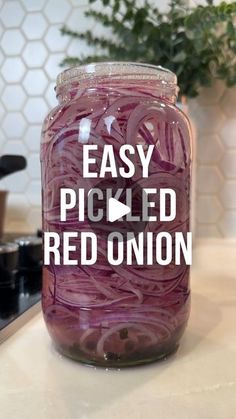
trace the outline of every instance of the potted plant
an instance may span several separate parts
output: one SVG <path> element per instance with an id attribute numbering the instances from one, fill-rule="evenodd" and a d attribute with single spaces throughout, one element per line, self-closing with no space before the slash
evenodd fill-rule
<path id="1" fill-rule="evenodd" d="M 201 87 L 211 86 L 214 79 L 223 79 L 228 87 L 236 85 L 236 30 L 234 26 L 234 21 L 236 17 L 236 2 L 230 3 L 222 2 L 217 6 L 213 4 L 213 0 L 206 0 L 207 6 L 189 7 L 186 0 L 170 0 L 168 12 L 162 12 L 149 0 L 145 0 L 143 6 L 138 6 L 136 0 L 102 0 L 103 6 L 108 6 L 102 11 L 96 11 L 91 7 L 85 12 L 85 16 L 93 18 L 107 28 L 111 29 L 114 37 L 97 36 L 90 30 L 83 32 L 76 32 L 65 26 L 61 30 L 61 34 L 85 40 L 88 44 L 97 48 L 96 54 L 88 56 L 72 57 L 66 57 L 61 64 L 69 66 L 96 61 L 116 60 L 146 62 L 168 68 L 178 75 L 178 83 L 180 88 L 181 96 L 192 98 L 198 95 Z M 89 3 L 96 3 L 97 0 L 89 0 Z"/>
<path id="2" fill-rule="evenodd" d="M 83 55 L 82 50 L 80 56 L 66 56 L 61 65 L 70 66 L 98 61 L 110 61 L 115 60 L 145 62 L 166 67 L 177 74 L 180 90 L 179 101 L 184 105 L 196 128 L 196 132 L 201 131 L 201 136 L 197 134 L 197 141 L 202 157 L 201 164 L 210 164 L 207 171 L 204 166 L 199 168 L 198 195 L 198 202 L 201 207 L 199 212 L 200 234 L 211 235 L 227 235 L 224 225 L 229 225 L 226 211 L 220 220 L 220 214 L 223 210 L 221 199 L 224 194 L 224 185 L 219 189 L 215 181 L 218 171 L 218 178 L 225 176 L 226 170 L 216 158 L 216 151 L 215 134 L 220 135 L 222 116 L 221 103 L 217 103 L 223 94 L 225 87 L 230 88 L 236 85 L 236 2 L 215 4 L 213 0 L 206 0 L 206 5 L 190 7 L 188 0 L 170 0 L 168 9 L 163 12 L 150 0 L 143 1 L 141 6 L 136 0 L 99 0 L 101 7 L 95 8 L 97 0 L 89 0 L 90 5 L 85 13 L 88 18 L 92 18 L 105 29 L 100 36 L 93 29 L 82 32 L 72 31 L 69 27 L 65 26 L 61 29 L 61 33 L 74 39 L 83 40 L 90 46 L 94 47 L 95 53 L 91 55 Z M 236 112 L 232 106 L 230 117 L 236 119 Z M 215 156 L 215 160 L 206 157 L 211 153 Z M 211 198 L 206 199 L 206 193 L 210 194 Z M 195 166 L 192 172 L 195 179 Z M 209 177 L 209 182 L 205 181 L 205 177 Z M 228 125 L 224 131 L 228 133 Z M 234 217 L 236 226 L 236 210 Z M 205 135 L 202 129 L 205 125 Z M 223 158 L 221 145 L 221 159 Z M 209 148 L 205 154 L 205 147 Z M 230 114 L 225 114 L 228 119 Z"/>

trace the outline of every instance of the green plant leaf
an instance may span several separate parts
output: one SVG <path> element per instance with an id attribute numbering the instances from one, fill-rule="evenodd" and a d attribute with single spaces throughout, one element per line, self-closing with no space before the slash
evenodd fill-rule
<path id="1" fill-rule="evenodd" d="M 67 57 L 63 60 L 62 65 L 74 65 L 87 62 L 106 60 L 126 60 L 159 64 L 172 70 L 177 74 L 181 93 L 189 97 L 195 97 L 201 87 L 211 85 L 213 78 L 220 78 L 229 86 L 236 85 L 236 69 L 235 65 L 236 45 L 236 31 L 235 27 L 236 15 L 236 2 L 227 3 L 223 1 L 217 6 L 213 1 L 207 0 L 205 6 L 189 7 L 187 0 L 170 0 L 168 12 L 161 12 L 152 0 L 145 0 L 140 7 L 136 0 L 102 0 L 102 4 L 110 7 L 97 11 L 92 8 L 96 0 L 89 0 L 90 5 L 84 14 L 112 30 L 112 35 L 108 38 L 101 36 L 95 36 L 92 31 L 79 32 L 79 22 L 77 32 L 64 25 L 61 29 L 62 36 L 69 36 L 74 39 L 82 39 L 89 45 L 96 46 L 97 54 L 80 58 L 76 57 Z"/>
<path id="2" fill-rule="evenodd" d="M 227 33 L 230 38 L 235 36 L 235 29 L 232 21 L 228 21 L 227 26 Z"/>
<path id="3" fill-rule="evenodd" d="M 186 54 L 183 50 L 179 52 L 172 58 L 172 59 L 174 63 L 176 63 L 183 62 L 186 58 Z"/>

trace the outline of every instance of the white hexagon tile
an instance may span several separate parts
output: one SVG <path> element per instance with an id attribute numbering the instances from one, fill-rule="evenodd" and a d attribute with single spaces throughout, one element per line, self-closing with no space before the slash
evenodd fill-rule
<path id="1" fill-rule="evenodd" d="M 212 166 L 199 166 L 198 169 L 197 173 L 197 177 L 196 188 L 199 193 L 210 194 L 216 194 L 220 189 L 222 185 L 223 181 L 222 175 L 221 174 L 217 167 Z"/>
<path id="2" fill-rule="evenodd" d="M 32 13 L 27 15 L 22 25 L 22 30 L 28 40 L 34 40 L 41 39 L 43 36 L 47 28 L 47 22 L 42 13 Z"/>
<path id="3" fill-rule="evenodd" d="M 220 199 L 223 205 L 226 209 L 232 209 L 232 210 L 236 208 L 236 179 L 234 180 L 225 180 L 221 190 L 220 197 Z"/>
<path id="4" fill-rule="evenodd" d="M 19 55 L 21 52 L 25 43 L 25 39 L 24 37 L 18 29 L 9 29 L 11 30 L 6 30 L 3 35 L 1 41 L 1 46 L 4 54 L 9 56 L 12 55 L 12 56 Z"/>
<path id="5" fill-rule="evenodd" d="M 26 121 L 23 115 L 19 112 L 7 112 L 2 122 L 2 128 L 5 134 L 9 139 L 12 138 L 22 138 L 23 135 L 26 128 Z"/>
<path id="6" fill-rule="evenodd" d="M 34 96 L 43 95 L 44 92 L 48 84 L 48 80 L 43 70 L 39 69 L 32 69 L 34 70 L 29 70 L 24 78 L 22 83 L 26 92 L 29 96 Z"/>
<path id="7" fill-rule="evenodd" d="M 2 104 L 0 102 L 0 116 L 1 120 L 2 120 L 5 114 L 5 110 Z"/>
<path id="8" fill-rule="evenodd" d="M 29 151 L 29 154 L 35 152 L 39 152 L 40 146 L 41 126 L 42 125 L 36 125 L 30 124 L 27 129 L 24 135 L 24 142 L 26 146 Z"/>
<path id="9" fill-rule="evenodd" d="M 1 9 L 0 19 L 2 23 L 5 28 L 9 28 L 20 27 L 21 24 L 25 15 L 25 11 L 23 7 L 22 6 L 21 2 L 17 1 L 5 1 Z"/>
<path id="10" fill-rule="evenodd" d="M 6 110 L 7 111 L 20 111 L 22 108 L 25 102 L 26 98 L 26 94 L 23 88 L 19 85 L 6 85 L 3 91 L 1 98 L 2 103 Z"/>
<path id="11" fill-rule="evenodd" d="M 66 0 L 60 0 L 58 3 L 58 0 L 47 0 L 46 5 L 44 9 L 44 12 L 50 23 L 58 23 L 65 22 L 71 10 L 71 3 Z"/>
<path id="12" fill-rule="evenodd" d="M 61 52 L 65 51 L 65 50 L 68 45 L 70 41 L 70 38 L 66 36 L 62 36 L 60 32 L 61 24 L 55 24 L 50 26 L 44 38 L 44 41 L 49 51 L 53 53 L 57 52 Z"/>
<path id="13" fill-rule="evenodd" d="M 48 107 L 43 97 L 31 97 L 33 98 L 28 98 L 23 110 L 24 115 L 28 122 L 28 124 L 42 123 L 43 120 L 47 113 Z"/>
<path id="14" fill-rule="evenodd" d="M 233 88 L 226 90 L 222 98 L 221 105 L 223 111 L 227 117 L 235 117 L 236 99 L 236 87 L 233 87 Z"/>
<path id="15" fill-rule="evenodd" d="M 20 83 L 24 75 L 26 70 L 25 66 L 20 57 L 8 57 L 10 58 L 5 58 L 5 59 L 1 67 L 1 73 L 3 78 L 5 82 L 5 84 L 16 83 Z"/>
<path id="16" fill-rule="evenodd" d="M 45 71 L 47 76 L 48 76 L 49 80 L 51 80 L 55 83 L 56 78 L 58 73 L 62 71 L 60 64 L 64 57 L 65 57 L 65 53 L 53 53 L 49 54 L 48 58 L 44 66 Z"/>
<path id="17" fill-rule="evenodd" d="M 23 51 L 22 56 L 23 59 L 25 63 L 28 68 L 39 68 L 43 67 L 43 66 L 48 54 L 48 52 L 44 44 L 40 41 L 28 41 Z"/>
<path id="18" fill-rule="evenodd" d="M 85 19 L 83 15 L 88 3 L 88 0 L 6 0 L 0 3 L 0 135 L 0 154 L 6 153 L 23 154 L 28 160 L 28 168 L 19 174 L 12 175 L 0 182 L 0 188 L 7 188 L 10 192 L 8 197 L 7 230 L 35 230 L 41 223 L 40 197 L 41 191 L 39 157 L 41 124 L 48 111 L 57 103 L 54 89 L 56 76 L 61 70 L 60 63 L 67 54 L 79 55 L 94 52 L 93 48 L 89 47 L 82 41 L 77 41 L 60 34 L 60 28 L 66 23 L 74 30 L 93 29 L 95 34 L 104 34 L 104 28 L 90 19 Z M 197 161 L 196 234 L 202 237 L 220 237 L 236 236 L 236 88 L 226 89 L 222 82 L 217 81 L 211 89 L 203 88 L 198 99 L 189 102 L 189 114 L 195 126 L 197 141 L 197 151 L 195 157 Z M 95 7 L 101 10 L 102 2 L 96 2 Z M 158 1 L 161 6 L 166 2 Z"/>
<path id="19" fill-rule="evenodd" d="M 27 13 L 28 12 L 33 12 L 42 10 L 45 5 L 45 4 L 47 0 L 21 0 L 21 2 L 23 6 Z"/>
<path id="20" fill-rule="evenodd" d="M 224 149 L 219 136 L 215 134 L 209 135 L 199 135 L 197 139 L 197 156 L 198 162 L 199 164 L 210 165 L 218 164 L 223 155 Z M 228 132 L 228 128 L 227 128 L 227 132 Z M 236 119 L 235 122 L 236 124 Z"/>
<path id="21" fill-rule="evenodd" d="M 236 144 L 236 118 L 235 116 L 231 118 L 226 118 L 225 123 L 224 123 L 220 132 L 220 136 L 225 147 L 228 148 L 235 148 Z"/>

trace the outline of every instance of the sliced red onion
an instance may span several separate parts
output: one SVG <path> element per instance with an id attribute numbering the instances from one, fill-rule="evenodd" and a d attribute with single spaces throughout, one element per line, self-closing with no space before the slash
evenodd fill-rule
<path id="1" fill-rule="evenodd" d="M 177 215 L 175 220 L 167 224 L 157 222 L 147 224 L 145 231 L 151 231 L 155 234 L 166 230 L 173 234 L 177 231 L 185 233 L 189 230 L 190 173 L 191 155 L 188 124 L 181 113 L 167 99 L 156 96 L 154 87 L 138 81 L 132 83 L 130 88 L 125 81 L 108 86 L 101 82 L 94 89 L 84 88 L 78 91 L 78 85 L 74 88 L 71 101 L 63 103 L 52 111 L 45 121 L 41 149 L 43 197 L 43 230 L 61 233 L 65 231 L 92 231 L 88 220 L 79 223 L 77 210 L 71 210 L 67 223 L 60 222 L 60 210 L 59 189 L 63 187 L 76 190 L 83 186 L 87 192 L 98 181 L 93 179 L 82 180 L 82 171 L 83 144 L 80 140 L 80 122 L 84 117 L 90 120 L 89 142 L 98 145 L 98 150 L 94 154 L 99 166 L 102 156 L 102 148 L 104 144 L 112 144 L 119 164 L 119 149 L 122 144 L 154 144 L 155 148 L 150 165 L 150 173 L 147 179 L 141 179 L 140 162 L 135 161 L 136 171 L 134 178 L 140 187 L 171 188 L 177 192 Z M 154 350 L 178 340 L 187 321 L 189 313 L 189 270 L 184 263 L 179 266 L 172 264 L 168 266 L 151 265 L 141 266 L 113 266 L 108 264 L 106 257 L 105 227 L 101 223 L 98 233 L 99 244 L 97 264 L 93 266 L 54 266 L 53 261 L 49 267 L 44 268 L 43 304 L 44 314 L 50 333 L 60 348 L 77 351 L 78 359 L 96 361 L 100 362 L 115 353 L 120 358 L 149 356 Z M 79 252 L 81 245 L 79 239 L 72 239 Z"/>

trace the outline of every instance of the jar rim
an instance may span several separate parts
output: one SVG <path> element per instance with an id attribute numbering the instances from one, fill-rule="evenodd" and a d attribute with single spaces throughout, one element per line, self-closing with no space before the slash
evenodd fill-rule
<path id="1" fill-rule="evenodd" d="M 61 72 L 57 77 L 56 86 L 57 88 L 77 80 L 78 82 L 83 81 L 88 81 L 94 78 L 94 76 L 99 77 L 104 77 L 111 76 L 115 79 L 127 79 L 154 80 L 163 84 L 177 86 L 177 76 L 171 71 L 161 66 L 146 63 L 119 61 L 111 61 L 107 62 L 97 62 L 71 67 Z"/>

